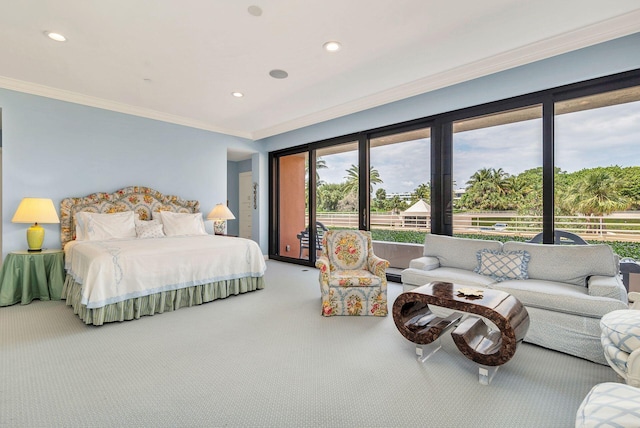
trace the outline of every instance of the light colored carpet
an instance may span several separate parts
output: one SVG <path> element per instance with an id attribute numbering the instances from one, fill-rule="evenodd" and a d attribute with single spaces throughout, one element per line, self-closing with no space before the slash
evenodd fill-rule
<path id="1" fill-rule="evenodd" d="M 416 361 L 414 346 L 398 333 L 391 315 L 385 318 L 367 317 L 321 317 L 317 270 L 269 260 L 264 290 L 138 320 L 95 327 L 84 325 L 63 302 L 39 302 L 0 308 L 0 426 L 32 427 L 179 426 L 248 427 L 572 427 L 576 410 L 589 389 L 597 383 L 618 380 L 609 367 L 523 343 L 512 360 L 502 366 L 489 386 L 478 384 L 476 365 L 461 355 L 447 334 L 443 340 L 443 349 L 424 364 Z M 389 283 L 389 306 L 402 291 L 401 284 Z"/>

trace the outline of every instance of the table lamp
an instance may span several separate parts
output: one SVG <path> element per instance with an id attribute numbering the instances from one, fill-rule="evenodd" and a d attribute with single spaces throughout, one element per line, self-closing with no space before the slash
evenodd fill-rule
<path id="1" fill-rule="evenodd" d="M 213 210 L 208 214 L 207 219 L 214 221 L 214 233 L 217 235 L 222 235 L 226 234 L 226 221 L 236 218 L 226 205 L 220 203 L 215 206 Z"/>
<path id="2" fill-rule="evenodd" d="M 22 199 L 16 211 L 12 220 L 13 223 L 34 223 L 27 231 L 28 252 L 37 252 L 42 251 L 42 247 L 45 231 L 38 223 L 52 224 L 56 223 L 60 223 L 60 221 L 52 200 L 44 198 L 27 198 Z"/>

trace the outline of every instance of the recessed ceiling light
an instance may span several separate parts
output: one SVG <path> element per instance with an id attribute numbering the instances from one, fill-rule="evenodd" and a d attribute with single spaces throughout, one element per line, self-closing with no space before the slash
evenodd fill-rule
<path id="1" fill-rule="evenodd" d="M 231 95 L 237 98 L 240 98 L 244 96 L 244 94 L 240 92 L 232 92 Z"/>
<path id="2" fill-rule="evenodd" d="M 279 79 L 283 79 L 288 77 L 288 73 L 286 71 L 278 69 L 274 69 L 269 72 L 269 75 L 274 78 Z"/>
<path id="3" fill-rule="evenodd" d="M 341 49 L 341 45 L 339 42 L 335 41 L 329 41 L 325 43 L 324 42 L 323 47 L 324 49 L 329 52 L 335 52 Z"/>
<path id="4" fill-rule="evenodd" d="M 51 39 L 55 41 L 62 42 L 66 41 L 67 40 L 66 37 L 61 34 L 54 32 L 45 31 L 44 34 Z"/>
<path id="5" fill-rule="evenodd" d="M 261 8 L 260 7 L 255 5 L 252 5 L 248 7 L 248 13 L 252 15 L 257 17 L 261 16 L 263 12 Z"/>

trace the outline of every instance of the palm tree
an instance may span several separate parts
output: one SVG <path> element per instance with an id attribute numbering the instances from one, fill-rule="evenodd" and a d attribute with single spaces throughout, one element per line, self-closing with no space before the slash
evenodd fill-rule
<path id="1" fill-rule="evenodd" d="M 615 211 L 627 209 L 631 203 L 630 199 L 621 194 L 621 189 L 626 185 L 624 181 L 611 175 L 606 171 L 602 169 L 596 169 L 589 172 L 571 186 L 566 193 L 564 200 L 564 207 L 572 207 L 574 212 L 583 214 L 588 217 L 600 217 L 600 228 L 601 232 L 603 228 L 603 224 L 602 216 L 609 215 Z"/>
<path id="2" fill-rule="evenodd" d="M 463 206 L 474 209 L 493 210 L 503 210 L 508 209 L 509 204 L 508 200 L 509 186 L 508 180 L 510 176 L 501 168 L 496 169 L 492 168 L 482 168 L 474 173 L 467 182 L 467 186 L 461 202 Z"/>
<path id="3" fill-rule="evenodd" d="M 429 183 L 425 184 L 426 183 L 422 183 L 416 188 L 414 190 L 415 199 L 412 201 L 414 202 L 421 199 L 425 200 L 428 204 L 430 201 L 430 195 L 431 191 Z"/>
<path id="4" fill-rule="evenodd" d="M 346 186 L 345 190 L 348 192 L 357 192 L 359 187 L 359 169 L 356 165 L 352 164 L 348 170 L 346 170 L 347 174 L 346 178 Z M 383 180 L 380 178 L 379 173 L 372 165 L 370 168 L 370 175 L 369 179 L 370 183 L 370 193 L 373 193 L 373 187 L 374 185 L 383 183 Z"/>
<path id="5" fill-rule="evenodd" d="M 317 157 L 316 160 L 316 166 L 315 170 L 316 180 L 316 186 L 318 187 L 324 184 L 326 183 L 324 181 L 320 179 L 319 170 L 321 169 L 325 169 L 327 168 L 326 161 L 321 157 Z M 307 163 L 305 167 L 305 175 L 308 176 L 309 169 L 308 162 Z M 308 180 L 307 183 L 308 185 Z"/>

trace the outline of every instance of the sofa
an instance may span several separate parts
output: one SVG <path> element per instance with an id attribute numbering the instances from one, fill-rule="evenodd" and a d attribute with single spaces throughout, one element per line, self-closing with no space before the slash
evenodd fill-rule
<path id="1" fill-rule="evenodd" d="M 427 234 L 425 240 L 423 256 L 411 261 L 409 267 L 401 272 L 404 292 L 434 281 L 454 282 L 461 285 L 502 290 L 518 298 L 526 308 L 530 317 L 530 326 L 524 341 L 606 365 L 601 339 L 600 318 L 611 311 L 628 308 L 627 292 L 618 274 L 618 258 L 609 245 L 561 245 L 498 241 L 473 239 Z M 441 308 L 432 308 L 435 313 L 446 311 Z"/>

